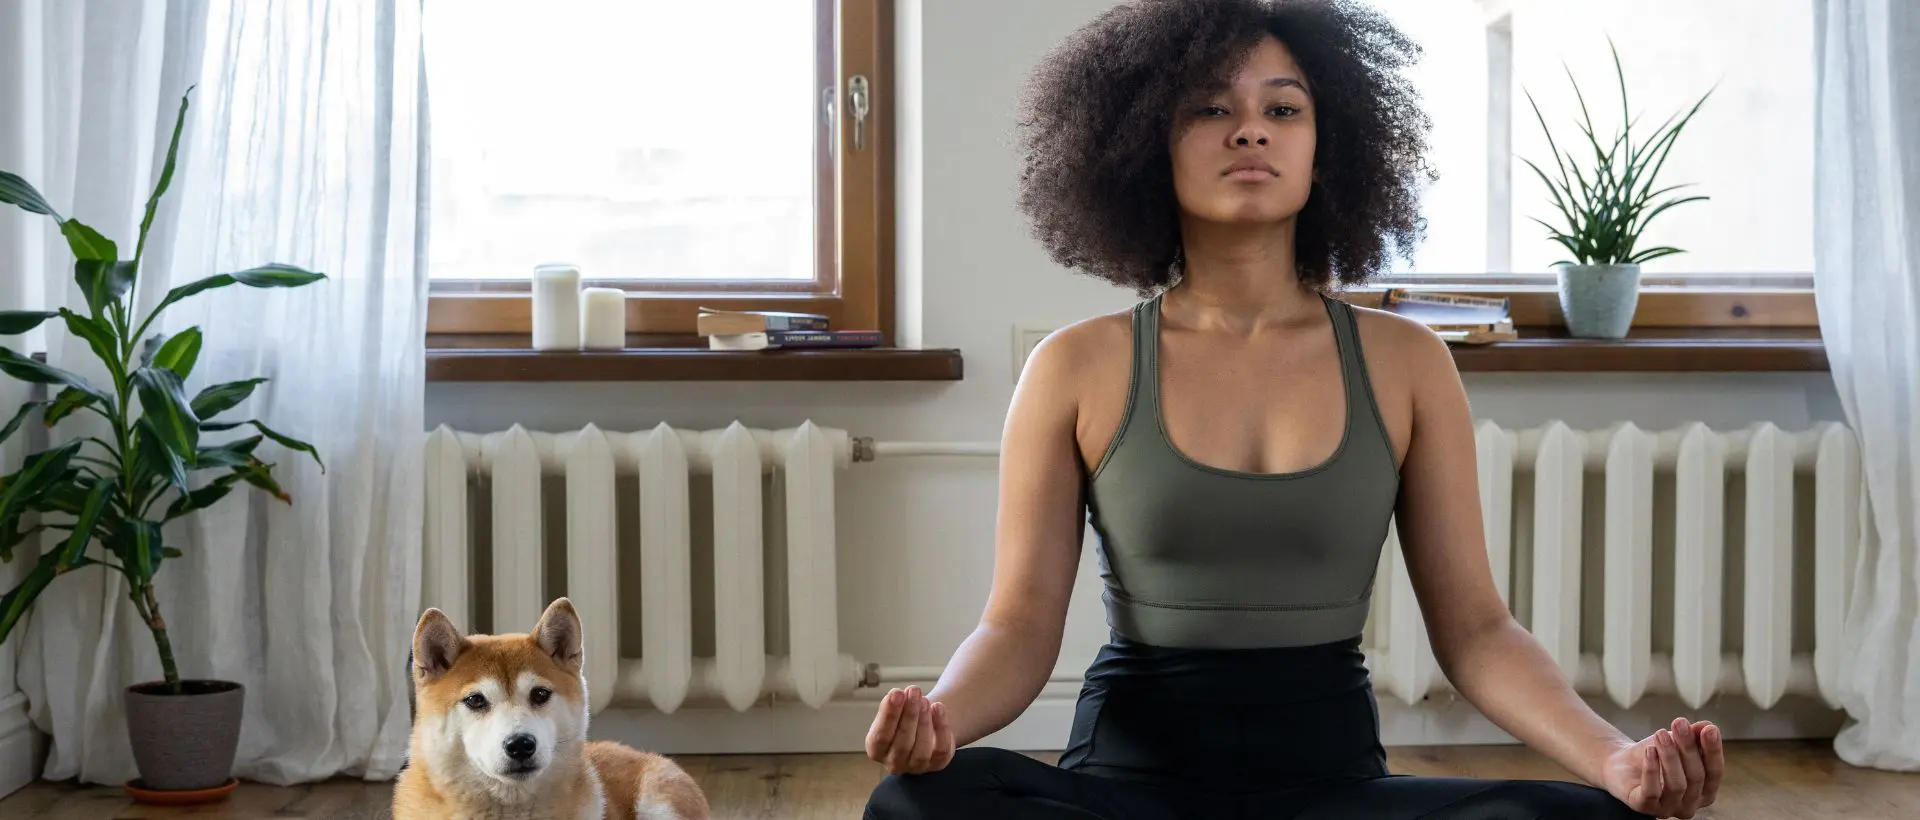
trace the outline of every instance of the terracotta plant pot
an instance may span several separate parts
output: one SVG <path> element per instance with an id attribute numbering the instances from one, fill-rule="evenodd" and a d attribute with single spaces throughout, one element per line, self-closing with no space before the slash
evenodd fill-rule
<path id="1" fill-rule="evenodd" d="M 165 682 L 148 682 L 127 687 L 125 695 L 129 737 L 141 778 L 134 785 L 151 792 L 187 792 L 216 790 L 229 782 L 239 740 L 244 704 L 244 688 L 238 683 L 213 680 L 183 680 L 180 693 L 170 693 Z"/>

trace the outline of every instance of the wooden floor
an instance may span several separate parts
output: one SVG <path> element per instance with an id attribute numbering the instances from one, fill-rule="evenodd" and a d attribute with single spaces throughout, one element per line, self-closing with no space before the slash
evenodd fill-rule
<path id="1" fill-rule="evenodd" d="M 1727 778 L 1719 804 L 1699 817 L 1746 820 L 1825 820 L 1920 817 L 1920 774 L 1901 774 L 1850 767 L 1834 757 L 1828 741 L 1809 742 L 1742 742 L 1729 744 Z M 707 789 L 717 819 L 840 820 L 859 817 L 867 794 L 881 774 L 879 768 L 858 755 L 680 757 L 680 761 Z M 19 820 L 128 820 L 132 818 L 275 818 L 279 820 L 374 820 L 388 817 L 389 784 L 338 780 L 306 787 L 284 788 L 244 785 L 226 803 L 193 809 L 163 809 L 134 805 L 116 789 L 38 783 L 0 802 L 0 818 Z M 1412 774 L 1571 779 L 1565 771 L 1521 746 L 1453 746 L 1391 749 L 1392 770 Z M 1034 756 L 1052 761 L 1052 753 Z"/>

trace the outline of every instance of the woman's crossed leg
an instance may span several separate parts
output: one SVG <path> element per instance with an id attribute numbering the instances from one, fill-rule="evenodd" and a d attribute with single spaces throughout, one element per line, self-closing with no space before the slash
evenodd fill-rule
<path id="1" fill-rule="evenodd" d="M 1288 790 L 1265 794 L 1213 794 L 1191 789 L 1182 794 L 1133 782 L 1068 770 L 1005 749 L 977 747 L 959 750 L 946 768 L 925 774 L 889 775 L 874 789 L 864 815 L 867 820 L 1145 820 L 1259 818 L 1318 820 L 1357 818 L 1380 820 L 1637 820 L 1644 818 L 1603 790 L 1588 785 L 1550 780 L 1494 779 L 1392 775 L 1305 793 Z"/>

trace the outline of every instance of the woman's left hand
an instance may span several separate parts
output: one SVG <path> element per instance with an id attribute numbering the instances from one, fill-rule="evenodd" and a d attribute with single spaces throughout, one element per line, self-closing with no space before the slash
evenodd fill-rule
<path id="1" fill-rule="evenodd" d="M 1724 773 L 1724 754 L 1720 730 L 1707 721 L 1691 722 L 1684 718 L 1676 718 L 1672 724 L 1637 743 L 1616 750 L 1608 759 L 1604 771 L 1604 787 L 1633 810 L 1661 818 L 1693 818 L 1698 810 L 1714 803 Z"/>

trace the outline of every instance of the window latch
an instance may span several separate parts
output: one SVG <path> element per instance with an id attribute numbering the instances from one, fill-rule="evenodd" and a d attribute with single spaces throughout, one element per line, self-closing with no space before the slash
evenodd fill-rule
<path id="1" fill-rule="evenodd" d="M 854 120 L 854 150 L 865 150 L 865 126 L 870 107 L 868 78 L 863 75 L 854 75 L 848 79 L 848 109 Z"/>
<path id="2" fill-rule="evenodd" d="M 838 134 L 836 114 L 836 88 L 831 85 L 821 89 L 822 112 L 826 134 L 825 144 L 829 157 L 833 157 L 837 152 L 837 138 Z"/>

